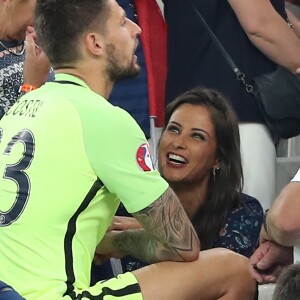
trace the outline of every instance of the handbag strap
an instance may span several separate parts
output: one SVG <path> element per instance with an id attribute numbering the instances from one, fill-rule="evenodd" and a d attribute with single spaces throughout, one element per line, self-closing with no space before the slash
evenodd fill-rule
<path id="1" fill-rule="evenodd" d="M 197 8 L 191 0 L 190 3 L 202 24 L 210 36 L 212 40 L 220 51 L 225 60 L 229 66 L 236 76 L 237 80 L 241 81 L 244 85 L 248 93 L 254 93 L 254 88 L 252 84 L 250 84 L 246 81 L 246 77 L 245 73 L 242 72 L 235 63 L 232 58 L 223 46 L 219 40 L 209 26 Z"/>

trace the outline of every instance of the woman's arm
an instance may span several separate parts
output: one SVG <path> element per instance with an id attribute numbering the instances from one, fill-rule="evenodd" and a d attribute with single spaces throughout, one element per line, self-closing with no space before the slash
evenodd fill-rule
<path id="1" fill-rule="evenodd" d="M 289 27 L 287 23 L 276 11 L 269 0 L 228 0 L 246 34 L 254 45 L 271 60 L 295 73 L 300 67 L 300 41 L 294 31 Z"/>
<path id="2" fill-rule="evenodd" d="M 300 221 L 299 214 L 300 208 L 299 204 L 300 196 L 300 182 L 291 182 L 283 189 L 278 197 L 273 204 L 268 213 L 266 217 L 265 225 L 262 229 L 261 235 L 262 239 L 266 240 L 270 240 L 284 246 L 294 246 L 300 242 Z"/>
<path id="3" fill-rule="evenodd" d="M 23 71 L 24 83 L 29 84 L 36 88 L 40 87 L 40 86 L 46 82 L 49 74 L 50 69 L 50 65 L 47 57 L 40 47 L 36 44 L 35 39 L 36 41 L 36 36 L 33 28 L 31 28 L 31 31 L 27 33 L 26 40 L 25 39 L 26 47 L 25 57 Z"/>

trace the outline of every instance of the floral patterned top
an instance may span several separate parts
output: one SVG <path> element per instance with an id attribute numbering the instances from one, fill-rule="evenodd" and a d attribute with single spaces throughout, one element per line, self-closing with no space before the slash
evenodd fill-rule
<path id="1" fill-rule="evenodd" d="M 253 253 L 258 245 L 260 231 L 263 220 L 263 208 L 258 200 L 246 194 L 242 194 L 242 199 L 246 205 L 232 211 L 228 215 L 227 220 L 223 228 L 220 230 L 219 235 L 216 239 L 214 244 L 214 248 L 221 247 L 230 249 L 247 257 L 250 257 Z M 147 265 L 143 262 L 132 257 L 128 256 L 121 260 L 124 272 L 128 271 L 132 271 Z M 120 215 L 129 215 L 122 206 L 121 206 L 117 214 Z"/>
<path id="2" fill-rule="evenodd" d="M 0 120 L 4 115 L 10 108 L 18 99 L 19 95 L 19 89 L 21 84 L 23 84 L 23 69 L 25 56 L 25 52 L 23 51 L 24 43 L 21 41 L 3 41 L 2 39 L 0 46 Z M 54 72 L 51 67 L 47 81 L 54 81 Z M 14 54 L 14 52 L 20 53 L 18 55 Z M 12 49 L 11 51 L 7 49 Z"/>
<path id="3" fill-rule="evenodd" d="M 23 67 L 24 55 L 15 55 L 7 50 L 6 48 L 22 47 L 22 41 L 15 41 L 9 42 L 5 41 L 1 41 L 5 47 L 0 46 L 0 119 L 16 101 L 18 97 L 18 91 L 19 87 L 23 82 Z"/>
<path id="4" fill-rule="evenodd" d="M 245 256 L 250 257 L 253 253 L 258 245 L 259 239 L 259 235 L 261 227 L 263 220 L 263 209 L 261 205 L 258 200 L 246 194 L 242 194 L 242 198 L 245 203 L 245 206 L 234 210 L 229 213 L 224 227 L 220 230 L 219 235 L 215 240 L 214 247 L 221 247 L 230 249 Z"/>

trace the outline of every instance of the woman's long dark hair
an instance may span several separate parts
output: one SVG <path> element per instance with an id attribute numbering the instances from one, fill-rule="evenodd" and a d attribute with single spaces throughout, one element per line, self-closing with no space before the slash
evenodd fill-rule
<path id="1" fill-rule="evenodd" d="M 200 87 L 198 87 L 187 92 L 179 96 L 167 106 L 165 114 L 165 125 L 163 131 L 166 128 L 171 116 L 178 107 L 184 104 L 200 105 L 208 109 L 211 113 L 216 135 L 217 143 L 217 157 L 220 163 L 220 168 L 217 172 L 215 177 L 212 175 L 209 180 L 207 194 L 201 207 L 199 208 L 192 221 L 201 242 L 201 249 L 207 249 L 212 248 L 215 240 L 225 223 L 228 214 L 232 209 L 237 208 L 241 205 L 241 198 L 240 196 L 243 184 L 243 177 L 240 150 L 240 140 L 238 122 L 236 115 L 228 101 L 222 94 L 214 90 Z"/>

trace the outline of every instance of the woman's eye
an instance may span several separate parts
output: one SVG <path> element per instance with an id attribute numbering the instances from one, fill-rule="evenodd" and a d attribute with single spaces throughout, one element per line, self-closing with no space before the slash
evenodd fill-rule
<path id="1" fill-rule="evenodd" d="M 167 131 L 172 132 L 178 133 L 179 131 L 179 129 L 175 126 L 171 126 L 173 125 L 167 127 Z"/>
<path id="2" fill-rule="evenodd" d="M 205 138 L 203 134 L 197 133 L 193 133 L 192 136 L 193 138 L 201 140 L 205 140 Z"/>

